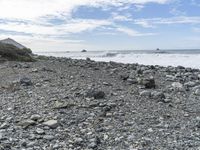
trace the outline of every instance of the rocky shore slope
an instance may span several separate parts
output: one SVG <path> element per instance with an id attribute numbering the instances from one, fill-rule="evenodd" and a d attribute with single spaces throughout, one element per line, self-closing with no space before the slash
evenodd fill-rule
<path id="1" fill-rule="evenodd" d="M 107 63 L 103 62 L 94 62 L 89 59 L 85 60 L 74 60 L 66 58 L 59 58 L 50 57 L 41 59 L 35 62 L 19 62 L 9 61 L 0 63 L 0 150 L 96 150 L 183 150 L 195 150 L 200 149 L 200 70 L 181 67 L 171 67 L 149 66 L 134 64 L 123 64 L 111 62 Z"/>

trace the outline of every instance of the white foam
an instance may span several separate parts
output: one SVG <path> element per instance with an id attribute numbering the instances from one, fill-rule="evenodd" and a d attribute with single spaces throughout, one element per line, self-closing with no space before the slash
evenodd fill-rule
<path id="1" fill-rule="evenodd" d="M 132 54 L 130 55 L 118 55 L 117 57 L 103 58 L 94 58 L 94 60 L 99 61 L 112 61 L 126 63 L 137 63 L 147 65 L 152 65 L 171 66 L 182 66 L 186 67 L 199 68 L 200 70 L 200 54 L 195 54 L 197 55 L 191 54 Z"/>
<path id="2" fill-rule="evenodd" d="M 124 54 L 120 53 L 117 55 L 110 57 L 105 57 L 105 52 L 91 52 L 83 53 L 77 52 L 74 52 L 70 53 L 46 53 L 45 55 L 51 56 L 64 57 L 69 57 L 77 59 L 84 59 L 88 57 L 96 61 L 106 61 L 104 62 L 112 61 L 124 63 L 137 63 L 147 65 L 151 65 L 170 66 L 181 66 L 195 68 L 199 68 L 200 70 L 200 54 L 155 54 L 157 53 L 147 54 L 142 53 L 140 54 L 132 53 Z"/>

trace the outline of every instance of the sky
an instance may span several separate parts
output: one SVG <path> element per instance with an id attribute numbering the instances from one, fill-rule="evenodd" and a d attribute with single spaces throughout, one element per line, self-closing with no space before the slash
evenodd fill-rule
<path id="1" fill-rule="evenodd" d="M 163 49 L 196 49 L 200 48 L 200 0 L 0 0 L 0 39 L 11 38 L 30 48 L 35 52 L 50 51 L 81 51 L 82 49 L 93 50 L 133 50 L 154 49 L 158 48 Z"/>

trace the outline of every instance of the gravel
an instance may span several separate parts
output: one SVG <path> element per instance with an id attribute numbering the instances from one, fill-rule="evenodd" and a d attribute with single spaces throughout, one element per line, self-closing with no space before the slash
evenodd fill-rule
<path id="1" fill-rule="evenodd" d="M 46 57 L 41 59 L 35 62 L 16 62 L 6 61 L 0 63 L 0 101 L 1 105 L 0 114 L 0 150 L 96 150 L 112 150 L 116 149 L 129 150 L 152 150 L 156 149 L 165 150 L 185 149 L 190 150 L 195 150 L 200 149 L 200 88 L 200 72 L 198 69 L 186 68 L 180 66 L 175 67 L 148 66 L 136 64 L 124 64 L 112 62 L 95 62 L 89 59 L 85 60 L 76 60 L 65 58 Z"/>

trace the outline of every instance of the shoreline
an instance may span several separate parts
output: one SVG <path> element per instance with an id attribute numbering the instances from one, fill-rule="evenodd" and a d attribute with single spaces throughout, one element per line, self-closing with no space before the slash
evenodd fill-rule
<path id="1" fill-rule="evenodd" d="M 166 67 L 169 66 L 173 66 L 175 67 L 179 65 L 181 66 L 195 68 L 200 69 L 200 65 L 199 65 L 198 61 L 200 58 L 200 54 L 192 53 L 186 53 L 178 54 L 172 53 L 174 54 L 166 53 L 132 53 L 104 52 L 96 52 L 98 53 L 89 52 L 85 53 L 77 52 L 75 53 L 47 53 L 44 55 L 48 56 L 63 57 L 75 59 L 85 59 L 88 57 L 93 60 L 98 61 L 103 61 L 107 62 L 112 61 L 120 63 L 130 64 L 135 63 L 147 65 L 158 65 Z"/>
<path id="2" fill-rule="evenodd" d="M 11 62 L 0 63 L 0 92 L 1 108 L 0 112 L 1 116 L 0 133 L 1 147 L 4 149 L 53 149 L 57 150 L 70 149 L 93 149 L 97 150 L 110 149 L 134 149 L 138 150 L 145 149 L 198 149 L 200 146 L 199 135 L 200 121 L 199 117 L 200 107 L 200 69 L 185 68 L 181 66 L 175 67 L 166 67 L 149 65 L 127 64 L 112 62 L 96 62 L 89 59 L 85 60 L 79 60 L 68 58 L 58 58 L 54 57 L 38 56 L 38 61 L 34 62 Z"/>

